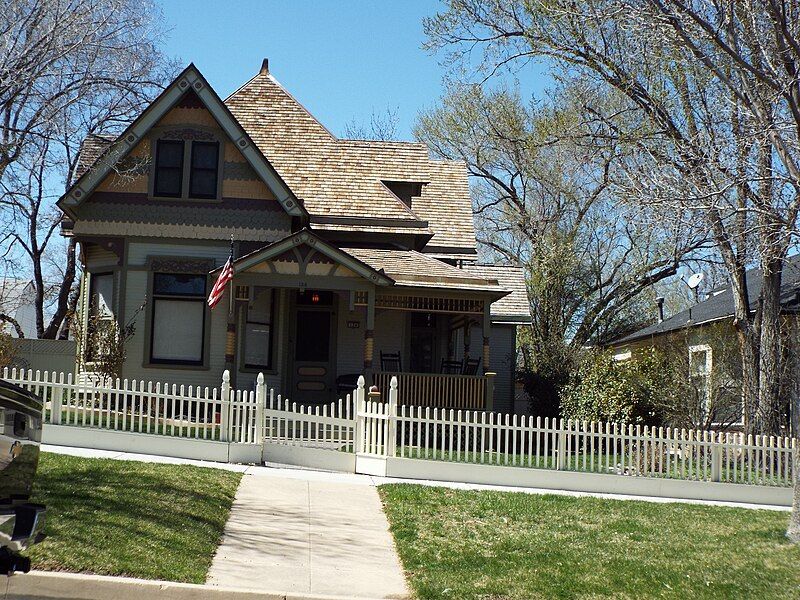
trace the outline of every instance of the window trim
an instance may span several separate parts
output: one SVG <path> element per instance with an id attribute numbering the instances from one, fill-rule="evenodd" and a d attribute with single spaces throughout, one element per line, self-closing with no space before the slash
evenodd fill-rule
<path id="1" fill-rule="evenodd" d="M 246 363 L 247 324 L 251 323 L 260 324 L 257 322 L 248 320 L 248 311 L 246 306 L 242 312 L 241 341 L 239 350 L 241 358 L 241 366 L 240 371 L 245 372 L 274 372 L 275 368 L 275 358 L 273 353 L 275 345 L 275 320 L 277 296 L 276 289 L 268 286 L 250 286 L 254 293 L 256 287 L 265 287 L 269 289 L 271 294 L 270 306 L 269 361 L 268 365 L 255 365 Z"/>
<path id="2" fill-rule="evenodd" d="M 205 289 L 208 293 L 210 282 L 207 272 L 197 268 L 198 259 L 194 258 L 170 257 L 158 255 L 147 257 L 147 269 L 148 273 L 147 294 L 148 302 L 151 306 L 146 311 L 145 327 L 144 331 L 145 339 L 143 345 L 143 368 L 157 368 L 199 370 L 209 370 L 211 325 L 211 313 L 205 298 L 183 298 L 190 301 L 203 301 L 203 309 L 202 361 L 179 361 L 159 359 L 152 360 L 153 323 L 156 297 L 153 293 L 154 285 L 154 276 L 158 273 L 193 275 L 201 275 L 206 277 Z M 185 270 L 164 268 L 160 265 L 165 260 L 177 265 L 183 261 L 192 267 Z M 181 296 L 165 296 L 160 297 L 166 299 L 180 300 Z"/>
<path id="3" fill-rule="evenodd" d="M 150 148 L 150 166 L 148 182 L 148 199 L 155 201 L 161 200 L 170 201 L 180 200 L 189 202 L 208 203 L 221 203 L 223 190 L 225 146 L 227 139 L 222 131 L 206 126 L 191 124 L 184 125 L 164 126 L 151 129 Z M 167 196 L 156 193 L 157 154 L 158 144 L 162 141 L 183 142 L 181 189 L 181 196 Z M 192 150 L 194 143 L 218 143 L 217 161 L 216 196 L 192 196 L 190 187 L 192 170 L 191 165 Z M 181 139 L 166 136 L 168 132 L 183 128 L 187 128 L 210 134 L 212 139 L 208 140 Z"/>

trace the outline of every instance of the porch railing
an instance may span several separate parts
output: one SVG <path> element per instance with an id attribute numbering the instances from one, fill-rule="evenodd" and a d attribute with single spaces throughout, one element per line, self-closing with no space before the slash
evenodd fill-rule
<path id="1" fill-rule="evenodd" d="M 388 394 L 391 377 L 398 377 L 398 403 L 407 406 L 426 406 L 444 408 L 479 410 L 489 410 L 493 409 L 494 381 L 495 373 L 487 373 L 483 375 L 465 375 L 395 372 L 381 372 L 373 374 L 373 381 L 382 394 Z"/>

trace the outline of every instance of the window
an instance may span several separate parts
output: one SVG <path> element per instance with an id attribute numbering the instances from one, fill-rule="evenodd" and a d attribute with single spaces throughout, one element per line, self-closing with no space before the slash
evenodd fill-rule
<path id="1" fill-rule="evenodd" d="M 96 361 L 109 352 L 110 337 L 114 331 L 114 325 L 112 308 L 113 304 L 113 273 L 94 273 L 89 275 L 89 297 L 88 318 L 86 324 L 86 334 L 85 357 L 88 362 Z"/>
<path id="2" fill-rule="evenodd" d="M 244 341 L 245 368 L 271 368 L 272 348 L 272 329 L 271 324 L 273 316 L 273 289 L 255 286 L 253 293 L 253 298 L 248 304 L 246 317 Z"/>
<path id="3" fill-rule="evenodd" d="M 153 300 L 151 326 L 151 363 L 201 365 L 204 359 L 206 276 L 199 274 L 183 274 L 153 273 Z"/>
<path id="4" fill-rule="evenodd" d="M 192 146 L 190 182 L 190 196 L 197 198 L 217 198 L 217 175 L 219 146 L 218 142 L 193 142 Z"/>
<path id="5" fill-rule="evenodd" d="M 99 318 L 113 318 L 112 308 L 113 302 L 113 273 L 104 273 L 102 274 L 90 274 L 90 310 L 92 315 Z"/>
<path id="6" fill-rule="evenodd" d="M 184 142 L 178 141 L 158 140 L 157 144 L 154 189 L 154 196 L 175 197 L 181 197 L 182 193 Z"/>

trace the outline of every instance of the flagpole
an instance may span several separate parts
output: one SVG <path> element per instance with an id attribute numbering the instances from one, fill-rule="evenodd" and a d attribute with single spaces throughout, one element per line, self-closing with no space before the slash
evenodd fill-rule
<path id="1" fill-rule="evenodd" d="M 229 291 L 229 317 L 233 317 L 234 295 L 234 290 L 233 292 L 234 284 L 231 278 L 231 283 Z M 235 235 L 231 234 L 230 243 L 230 257 L 231 261 L 233 260 L 234 246 L 234 236 Z"/>

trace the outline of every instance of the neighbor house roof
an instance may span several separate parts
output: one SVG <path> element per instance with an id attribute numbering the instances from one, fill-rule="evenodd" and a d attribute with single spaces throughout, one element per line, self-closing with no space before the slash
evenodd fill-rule
<path id="1" fill-rule="evenodd" d="M 493 320 L 526 323 L 531 323 L 531 312 L 529 298 L 523 269 L 518 267 L 489 265 L 478 265 L 468 264 L 463 267 L 463 270 L 474 275 L 490 279 L 496 279 L 501 287 L 510 291 L 508 295 L 492 304 L 491 313 Z"/>
<path id="2" fill-rule="evenodd" d="M 12 312 L 24 305 L 33 304 L 33 297 L 26 297 L 26 294 L 32 294 L 35 290 L 35 286 L 33 281 L 29 280 L 9 278 L 0 279 L 0 312 Z"/>
<path id="3" fill-rule="evenodd" d="M 719 320 L 732 317 L 734 312 L 733 294 L 730 285 L 718 287 L 708 292 L 708 298 L 666 319 L 660 323 L 656 323 L 611 342 L 610 345 L 614 346 L 668 333 L 688 327 L 698 326 Z M 800 311 L 800 255 L 795 255 L 786 259 L 782 273 L 781 300 L 782 310 L 788 312 Z M 751 308 L 755 309 L 761 291 L 762 279 L 762 271 L 758 267 L 747 271 L 748 298 Z"/>

